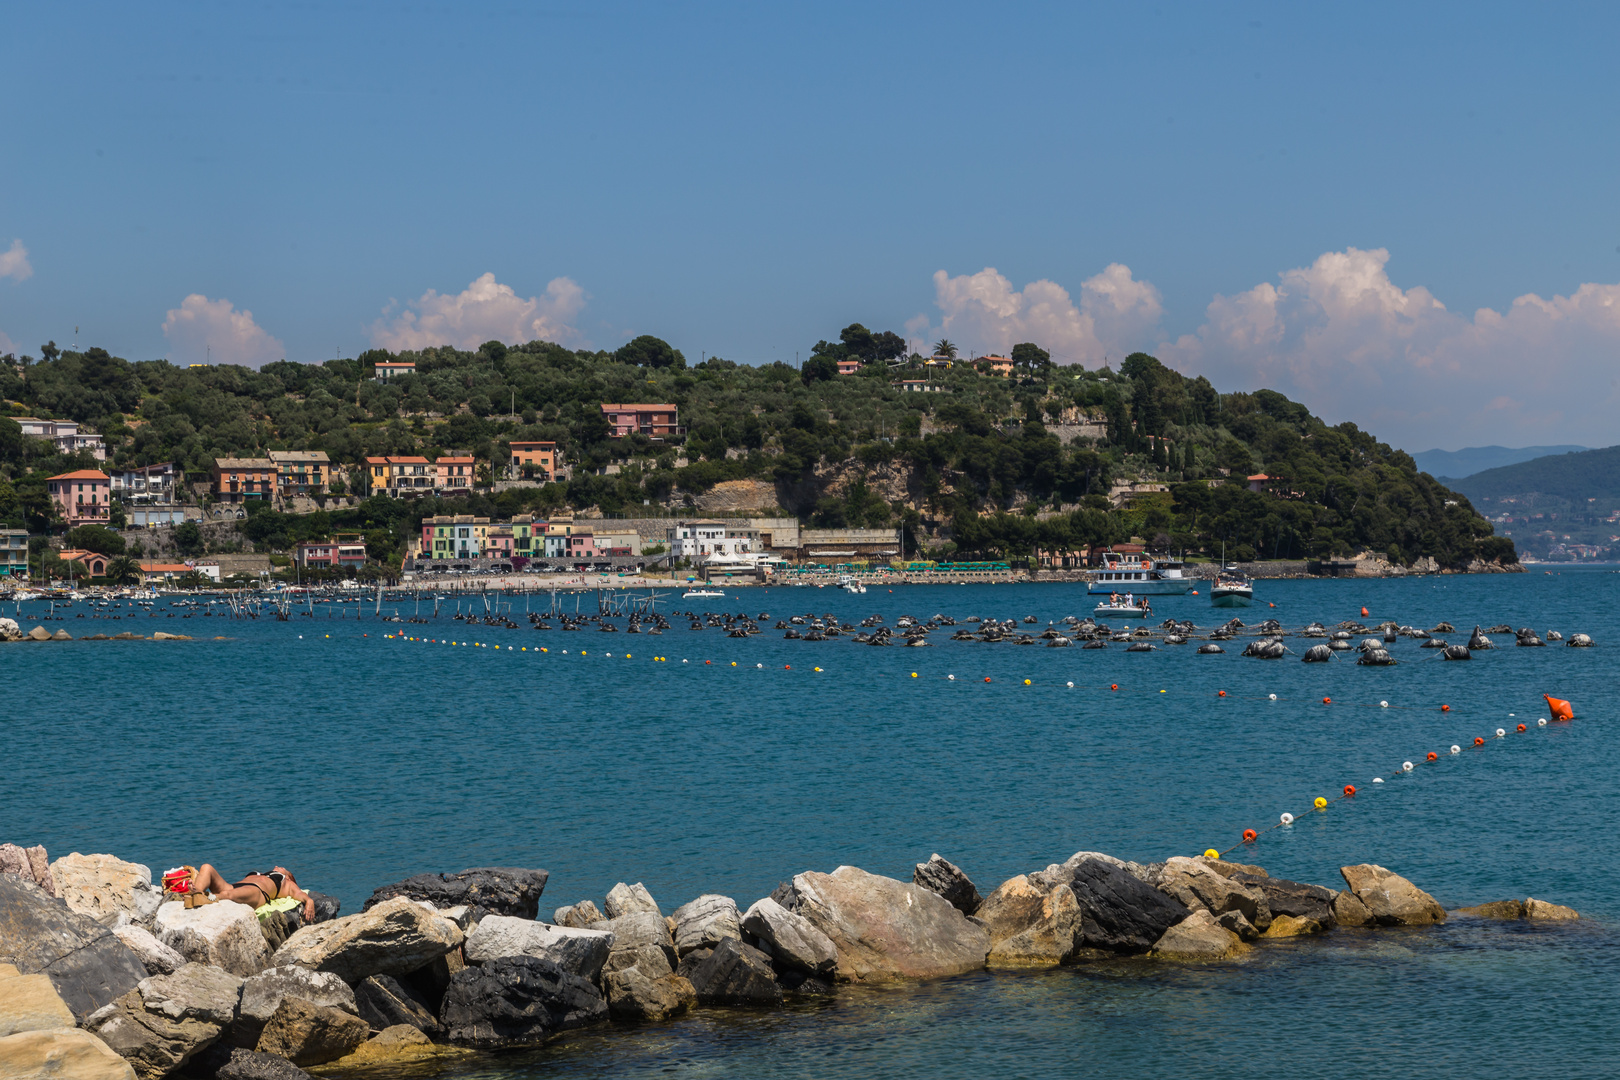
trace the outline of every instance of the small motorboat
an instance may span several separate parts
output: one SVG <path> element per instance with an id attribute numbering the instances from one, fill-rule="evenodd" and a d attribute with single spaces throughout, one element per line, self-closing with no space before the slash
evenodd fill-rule
<path id="1" fill-rule="evenodd" d="M 1094 611 L 1094 615 L 1099 618 L 1107 616 L 1120 618 L 1145 619 L 1153 613 L 1144 600 L 1131 605 L 1122 600 L 1116 603 L 1106 602 L 1098 604 Z"/>
<path id="2" fill-rule="evenodd" d="M 1226 566 L 1221 569 L 1210 592 L 1213 607 L 1246 607 L 1251 605 L 1253 594 L 1253 584 L 1241 574 L 1235 566 Z"/>
<path id="3" fill-rule="evenodd" d="M 682 599 L 695 598 L 721 598 L 725 595 L 722 591 L 703 589 L 693 589 L 685 591 L 682 595 Z"/>

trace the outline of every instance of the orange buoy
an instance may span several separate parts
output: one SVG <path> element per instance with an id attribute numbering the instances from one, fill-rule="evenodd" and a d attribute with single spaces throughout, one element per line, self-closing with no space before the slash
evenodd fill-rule
<path id="1" fill-rule="evenodd" d="M 1474 741 L 1474 746 L 1484 746 L 1484 739 L 1481 737 L 1476 737 Z"/>
<path id="2" fill-rule="evenodd" d="M 1325 706 L 1331 704 L 1331 697 L 1323 697 L 1322 701 Z"/>
<path id="3" fill-rule="evenodd" d="M 1449 712 L 1450 710 L 1448 704 L 1444 704 L 1440 707 L 1440 711 L 1445 712 Z"/>
<path id="4" fill-rule="evenodd" d="M 989 683 L 992 681 L 991 677 L 985 677 L 984 680 L 985 683 Z"/>
<path id="5" fill-rule="evenodd" d="M 1245 829 L 1242 835 L 1243 842 L 1248 843 L 1254 842 L 1257 838 L 1257 834 L 1255 830 L 1251 829 Z"/>
<path id="6" fill-rule="evenodd" d="M 1369 616 L 1369 609 L 1364 606 L 1361 609 L 1361 616 L 1365 618 Z"/>
<path id="7" fill-rule="evenodd" d="M 1431 762 L 1437 760 L 1438 756 L 1436 752 L 1429 752 L 1426 756 L 1426 760 Z"/>
<path id="8" fill-rule="evenodd" d="M 1568 721 L 1573 719 L 1573 710 L 1570 702 L 1563 699 L 1556 699 L 1544 694 L 1545 699 L 1555 719 Z"/>
<path id="9" fill-rule="evenodd" d="M 1356 793 L 1356 788 L 1352 785 L 1346 785 L 1343 790 L 1344 796 L 1347 797 L 1354 797 Z"/>
<path id="10" fill-rule="evenodd" d="M 1524 732 L 1527 730 L 1527 726 L 1523 723 L 1517 724 L 1517 732 Z"/>
<path id="11" fill-rule="evenodd" d="M 1118 684 L 1111 684 L 1110 688 L 1113 692 L 1118 690 Z"/>
<path id="12" fill-rule="evenodd" d="M 1218 697 L 1225 697 L 1227 692 L 1221 689 L 1218 693 Z"/>

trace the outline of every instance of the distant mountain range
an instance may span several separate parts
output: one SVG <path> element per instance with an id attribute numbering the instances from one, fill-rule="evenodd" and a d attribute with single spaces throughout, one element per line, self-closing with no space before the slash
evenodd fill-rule
<path id="1" fill-rule="evenodd" d="M 1494 445 L 1449 451 L 1437 449 L 1416 453 L 1412 455 L 1420 471 L 1426 472 L 1438 479 L 1451 478 L 1466 478 L 1484 471 L 1513 465 L 1549 455 L 1562 455 L 1588 449 L 1578 445 L 1537 446 L 1520 448 L 1511 448 Z"/>
<path id="2" fill-rule="evenodd" d="M 1448 487 L 1461 493 L 1476 502 L 1532 493 L 1582 504 L 1591 499 L 1620 499 L 1620 446 L 1607 448 L 1537 457 L 1531 460 L 1485 470 L 1461 479 L 1436 478 Z"/>

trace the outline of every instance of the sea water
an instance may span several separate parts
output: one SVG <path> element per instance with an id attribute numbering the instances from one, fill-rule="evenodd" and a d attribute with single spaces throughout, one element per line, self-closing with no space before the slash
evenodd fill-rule
<path id="1" fill-rule="evenodd" d="M 1614 716 L 1620 577 L 1603 569 L 1371 581 L 1259 581 L 1251 609 L 1211 609 L 1205 597 L 1155 598 L 1155 619 L 1341 622 L 1455 623 L 1460 643 L 1477 622 L 1591 633 L 1597 648 L 1515 648 L 1511 633 L 1463 664 L 1401 638 L 1394 667 L 1299 663 L 1305 638 L 1281 661 L 1195 654 L 1196 643 L 1147 653 L 949 641 L 944 627 L 927 649 L 784 640 L 773 624 L 793 614 L 917 616 L 1036 618 L 1030 632 L 1095 605 L 1076 585 L 731 590 L 722 601 L 661 596 L 660 609 L 748 612 L 764 631 L 744 640 L 673 617 L 665 634 L 534 631 L 523 616 L 551 600 L 504 597 L 518 631 L 440 618 L 424 626 L 377 621 L 373 601 L 282 621 L 206 617 L 96 619 L 82 602 L 42 625 L 71 633 L 186 632 L 193 642 L 82 642 L 2 647 L 0 839 L 169 866 L 210 861 L 230 876 L 278 863 L 355 912 L 374 888 L 416 873 L 491 864 L 550 870 L 542 910 L 603 896 L 616 881 L 644 882 L 666 912 L 703 892 L 727 893 L 743 908 L 795 873 L 849 864 L 903 879 L 934 851 L 959 864 L 986 894 L 1005 878 L 1093 849 L 1144 862 L 1215 848 L 1281 876 L 1339 887 L 1338 866 L 1374 861 L 1410 878 L 1449 907 L 1530 895 L 1577 907 L 1584 919 L 1570 926 L 1454 919 L 1438 929 L 1355 931 L 1261 945 L 1241 962 L 1196 967 L 1122 961 L 1034 973 L 981 973 L 923 984 L 853 990 L 771 1012 L 705 1009 L 669 1024 L 576 1033 L 542 1050 L 441 1066 L 442 1076 L 746 1076 L 1355 1075 L 1571 1077 L 1615 1075 L 1610 1038 L 1620 1015 L 1620 812 L 1614 800 L 1620 755 Z M 1574 701 L 1578 720 L 1540 727 L 1545 693 Z M 1265 830 L 1286 810 L 1298 820 L 1239 847 L 1243 829 Z M 26 630 L 49 609 L 26 603 L 17 617 Z M 1352 783 L 1358 794 L 1312 812 Z"/>

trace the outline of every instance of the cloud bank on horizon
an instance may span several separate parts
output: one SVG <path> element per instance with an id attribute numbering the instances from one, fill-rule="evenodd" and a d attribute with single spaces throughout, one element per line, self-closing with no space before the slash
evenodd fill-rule
<path id="1" fill-rule="evenodd" d="M 256 367 L 285 358 L 285 348 L 282 342 L 257 325 L 250 310 L 236 309 L 229 299 L 212 300 L 201 294 L 193 293 L 184 298 L 180 307 L 168 310 L 161 328 L 170 346 L 169 361 L 179 364 L 204 363 L 208 362 L 241 364 Z"/>
<path id="2" fill-rule="evenodd" d="M 1164 307 L 1158 290 L 1116 262 L 1082 284 L 1078 303 L 1054 281 L 1035 281 L 1020 290 L 991 267 L 970 276 L 933 275 L 940 321 L 912 320 L 907 330 L 957 337 L 986 349 L 1003 350 L 1020 341 L 1035 341 L 1062 362 L 1093 366 L 1141 349 L 1188 376 L 1205 375 L 1222 390 L 1272 388 L 1306 404 L 1330 422 L 1351 420 L 1386 441 L 1406 447 L 1544 441 L 1549 434 L 1597 446 L 1615 443 L 1615 407 L 1620 396 L 1620 285 L 1584 284 L 1568 296 L 1520 295 L 1505 313 L 1482 307 L 1471 318 L 1452 312 L 1423 286 L 1401 289 L 1387 275 L 1388 250 L 1352 248 L 1320 255 L 1310 266 L 1292 269 L 1234 296 L 1216 295 L 1196 332 L 1169 340 L 1160 330 Z"/>
<path id="3" fill-rule="evenodd" d="M 372 345 L 395 352 L 445 345 L 471 350 L 491 339 L 514 344 L 540 339 L 567 345 L 584 345 L 584 338 L 572 322 L 586 304 L 587 295 L 577 283 L 564 276 L 549 281 L 543 297 L 520 298 L 512 287 L 498 283 L 493 273 L 484 273 L 457 295 L 440 294 L 431 288 L 391 319 L 386 314 L 370 327 Z"/>

